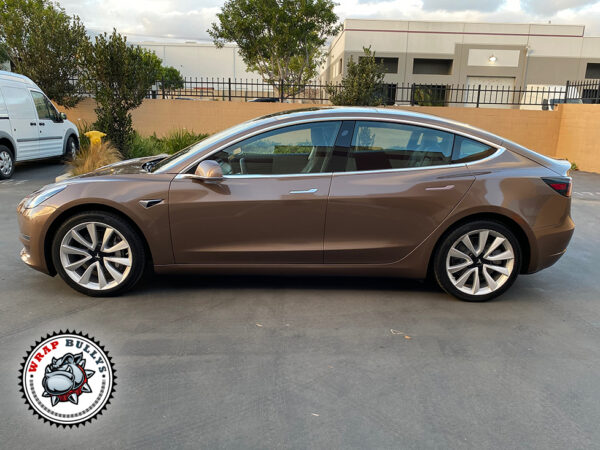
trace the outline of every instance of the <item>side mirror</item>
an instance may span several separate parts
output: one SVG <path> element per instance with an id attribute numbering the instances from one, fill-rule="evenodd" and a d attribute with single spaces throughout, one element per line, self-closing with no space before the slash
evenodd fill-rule
<path id="1" fill-rule="evenodd" d="M 59 118 L 62 122 L 63 121 L 67 120 L 67 116 L 64 112 L 60 112 L 59 114 Z"/>
<path id="2" fill-rule="evenodd" d="M 194 175 L 199 179 L 206 181 L 213 182 L 217 182 L 223 180 L 223 172 L 221 167 L 216 161 L 208 160 L 203 160 L 197 167 Z"/>

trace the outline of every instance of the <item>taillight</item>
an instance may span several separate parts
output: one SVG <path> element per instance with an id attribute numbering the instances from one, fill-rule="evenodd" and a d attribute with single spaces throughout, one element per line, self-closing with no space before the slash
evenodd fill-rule
<path id="1" fill-rule="evenodd" d="M 551 178 L 541 178 L 545 183 L 558 193 L 564 196 L 569 197 L 571 196 L 572 188 L 572 179 L 569 177 L 555 177 Z"/>

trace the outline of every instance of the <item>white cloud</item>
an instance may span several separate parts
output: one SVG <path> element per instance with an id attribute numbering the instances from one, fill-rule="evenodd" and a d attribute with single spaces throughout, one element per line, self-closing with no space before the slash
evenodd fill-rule
<path id="1" fill-rule="evenodd" d="M 416 20 L 478 21 L 532 23 L 560 23 L 586 25 L 586 35 L 600 35 L 600 1 L 580 0 L 338 0 L 336 11 L 340 18 L 370 18 Z M 170 37 L 187 40 L 209 40 L 207 31 L 224 0 L 176 0 L 160 1 L 138 0 L 62 0 L 61 4 L 69 14 L 78 14 L 92 32 L 111 31 L 113 27 L 123 34 L 128 34 L 131 41 Z"/>

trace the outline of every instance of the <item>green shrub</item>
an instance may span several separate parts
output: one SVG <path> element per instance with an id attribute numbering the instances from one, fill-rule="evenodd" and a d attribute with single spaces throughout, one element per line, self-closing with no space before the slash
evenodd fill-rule
<path id="1" fill-rule="evenodd" d="M 148 137 L 143 137 L 136 132 L 134 132 L 126 149 L 126 158 L 129 159 L 156 155 L 164 153 L 163 147 L 158 139 L 154 136 Z"/>
<path id="2" fill-rule="evenodd" d="M 170 132 L 163 138 L 159 138 L 154 135 L 145 138 L 136 132 L 133 134 L 129 143 L 126 148 L 125 155 L 127 159 L 158 155 L 163 153 L 172 154 L 201 140 L 209 135 L 201 133 L 199 134 L 183 129 L 177 129 Z"/>
<path id="3" fill-rule="evenodd" d="M 160 139 L 164 146 L 164 152 L 172 154 L 197 142 L 202 140 L 208 136 L 208 134 L 200 133 L 199 134 L 185 129 L 175 129 L 168 133 L 164 138 Z"/>

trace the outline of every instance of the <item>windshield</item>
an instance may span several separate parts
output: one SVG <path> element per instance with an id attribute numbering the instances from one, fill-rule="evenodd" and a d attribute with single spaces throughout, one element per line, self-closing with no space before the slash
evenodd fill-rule
<path id="1" fill-rule="evenodd" d="M 255 123 L 257 120 L 252 120 L 237 125 L 212 135 L 197 143 L 185 148 L 174 154 L 160 161 L 153 166 L 151 172 L 167 172 L 175 166 L 186 160 L 191 158 L 198 153 L 223 140 L 230 136 L 239 132 L 248 127 L 250 123 Z"/>

